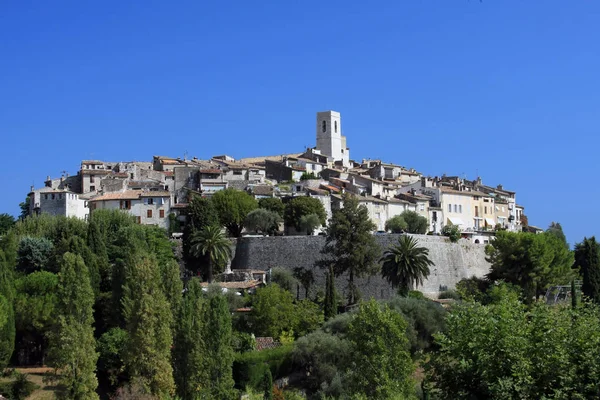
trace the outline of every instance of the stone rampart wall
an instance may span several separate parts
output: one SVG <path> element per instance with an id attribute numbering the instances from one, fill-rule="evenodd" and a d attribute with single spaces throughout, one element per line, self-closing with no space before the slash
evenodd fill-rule
<path id="1" fill-rule="evenodd" d="M 266 270 L 270 268 L 280 267 L 292 270 L 297 267 L 312 268 L 317 260 L 322 259 L 321 251 L 325 243 L 325 236 L 285 236 L 281 237 L 248 237 L 236 239 L 234 257 L 231 268 L 256 269 Z M 461 239 L 458 243 L 450 243 L 447 238 L 438 236 L 415 235 L 421 245 L 429 249 L 429 257 L 434 262 L 434 266 L 430 267 L 431 273 L 424 285 L 416 288 L 428 296 L 435 297 L 444 288 L 452 289 L 461 279 L 473 276 L 482 277 L 488 273 L 490 265 L 485 259 L 484 244 L 474 244 Z M 394 295 L 394 291 L 389 284 L 379 276 L 356 280 L 364 298 L 374 297 L 378 299 L 388 298 Z M 314 266 L 315 283 L 311 289 L 311 296 L 319 290 L 323 291 L 325 286 L 325 272 Z M 383 251 L 398 240 L 399 235 L 391 234 L 377 235 L 376 239 Z M 336 281 L 336 288 L 345 295 L 346 277 L 338 277 Z"/>

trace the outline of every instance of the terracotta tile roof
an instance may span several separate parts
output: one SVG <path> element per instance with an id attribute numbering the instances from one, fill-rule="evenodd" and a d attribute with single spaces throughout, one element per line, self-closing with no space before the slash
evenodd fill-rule
<path id="1" fill-rule="evenodd" d="M 203 174 L 222 174 L 223 172 L 222 170 L 218 169 L 200 169 L 199 172 Z"/>
<path id="2" fill-rule="evenodd" d="M 110 170 L 98 169 L 82 169 L 80 172 L 85 175 L 104 175 L 109 174 L 112 172 Z"/>
<path id="3" fill-rule="evenodd" d="M 166 176 L 174 176 L 174 171 L 163 171 L 163 174 Z"/>
<path id="4" fill-rule="evenodd" d="M 257 337 L 255 338 L 256 342 L 256 350 L 259 351 L 276 348 L 281 346 L 281 343 L 279 341 L 275 341 L 272 337 Z"/>
<path id="5" fill-rule="evenodd" d="M 492 197 L 491 196 L 485 193 L 477 191 L 461 191 L 446 187 L 441 187 L 441 191 L 444 193 L 455 194 L 471 196 L 490 197 Z"/>
<path id="6" fill-rule="evenodd" d="M 221 288 L 234 289 L 250 289 L 259 286 L 263 283 L 258 280 L 249 280 L 251 281 L 233 282 L 216 282 L 212 284 L 218 284 Z M 206 287 L 210 286 L 208 282 L 202 282 L 201 285 L 202 287 Z"/>
<path id="7" fill-rule="evenodd" d="M 82 160 L 81 163 L 82 164 L 97 165 L 101 165 L 105 163 L 103 161 L 95 160 Z"/>
<path id="8" fill-rule="evenodd" d="M 127 200 L 138 199 L 142 191 L 140 190 L 127 190 L 129 191 L 107 193 L 90 199 L 91 202 L 97 201 L 120 200 Z"/>
<path id="9" fill-rule="evenodd" d="M 170 192 L 166 191 L 143 191 L 140 195 L 140 197 L 170 197 Z"/>
<path id="10" fill-rule="evenodd" d="M 338 193 L 342 190 L 336 187 L 331 185 L 322 184 L 319 186 L 335 193 Z"/>
<path id="11" fill-rule="evenodd" d="M 263 162 L 267 160 L 274 161 L 280 161 L 285 157 L 298 157 L 302 155 L 304 153 L 295 153 L 291 154 L 285 154 L 273 156 L 265 156 L 257 157 L 243 158 L 238 160 L 239 162 L 246 163 L 251 163 L 249 164 Z"/>
<path id="12" fill-rule="evenodd" d="M 253 194 L 258 195 L 272 195 L 274 190 L 272 186 L 266 185 L 256 185 L 250 188 Z"/>
<path id="13" fill-rule="evenodd" d="M 187 203 L 179 203 L 171 205 L 171 208 L 179 208 L 181 209 L 186 208 L 190 205 Z"/>

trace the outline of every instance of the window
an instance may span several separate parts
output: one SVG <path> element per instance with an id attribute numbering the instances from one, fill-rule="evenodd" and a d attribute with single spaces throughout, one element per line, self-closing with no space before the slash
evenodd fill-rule
<path id="1" fill-rule="evenodd" d="M 131 201 L 129 200 L 121 200 L 120 203 L 120 209 L 127 209 L 127 210 L 131 209 Z"/>
<path id="2" fill-rule="evenodd" d="M 475 206 L 475 217 L 479 217 L 478 206 Z"/>
<path id="3" fill-rule="evenodd" d="M 136 216 L 137 223 L 140 224 L 141 224 L 141 218 L 139 215 L 137 218 Z"/>
<path id="4" fill-rule="evenodd" d="M 487 208 L 487 206 L 485 206 L 484 209 L 484 214 L 487 214 L 488 213 Z"/>
<path id="5" fill-rule="evenodd" d="M 56 199 L 55 198 L 55 194 L 52 194 L 51 197 L 52 200 Z"/>
<path id="6" fill-rule="evenodd" d="M 459 213 L 462 213 L 462 205 L 459 205 Z"/>
<path id="7" fill-rule="evenodd" d="M 95 183 L 95 179 L 94 175 L 90 175 L 90 183 Z"/>
<path id="8" fill-rule="evenodd" d="M 480 196 L 473 196 L 473 200 L 480 200 Z"/>
<path id="9" fill-rule="evenodd" d="M 148 198 L 145 200 L 147 200 L 146 204 L 151 205 L 155 204 L 154 203 L 154 198 Z"/>
<path id="10" fill-rule="evenodd" d="M 160 218 L 164 218 L 165 217 L 165 213 L 164 209 L 160 209 L 159 212 L 159 216 Z"/>
<path id="11" fill-rule="evenodd" d="M 451 212 L 452 210 L 452 205 L 450 204 L 448 204 L 448 212 Z"/>
<path id="12" fill-rule="evenodd" d="M 147 218 L 152 218 L 152 210 L 150 209 L 148 210 L 147 211 Z"/>
<path id="13" fill-rule="evenodd" d="M 424 211 L 425 210 L 425 206 L 422 202 L 420 205 L 420 211 Z"/>
<path id="14" fill-rule="evenodd" d="M 457 213 L 458 208 L 456 204 L 454 204 L 454 213 Z"/>
<path id="15" fill-rule="evenodd" d="M 134 174 L 132 173 L 130 173 L 130 179 L 134 179 Z"/>
<path id="16" fill-rule="evenodd" d="M 95 191 L 96 189 L 94 185 L 90 186 L 90 191 Z"/>
<path id="17" fill-rule="evenodd" d="M 335 132 L 336 134 L 338 130 L 338 126 L 337 121 L 334 121 L 334 126 Z"/>
<path id="18" fill-rule="evenodd" d="M 322 121 L 322 132 L 326 132 L 327 128 L 327 126 L 326 121 Z"/>
<path id="19" fill-rule="evenodd" d="M 61 199 L 62 201 L 62 194 L 57 195 L 60 197 L 58 197 L 60 201 Z"/>
<path id="20" fill-rule="evenodd" d="M 46 200 L 48 200 L 48 196 L 46 193 L 44 196 L 45 201 Z"/>

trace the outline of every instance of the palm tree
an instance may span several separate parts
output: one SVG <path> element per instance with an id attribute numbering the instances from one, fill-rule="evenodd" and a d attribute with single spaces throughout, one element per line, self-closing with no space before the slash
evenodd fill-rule
<path id="1" fill-rule="evenodd" d="M 231 242 L 222 232 L 220 227 L 216 226 L 208 226 L 194 233 L 191 239 L 191 251 L 194 256 L 197 257 L 203 256 L 208 254 L 208 273 L 207 279 L 209 283 L 212 283 L 213 277 L 213 265 L 217 264 L 227 263 L 232 255 L 231 246 Z"/>
<path id="2" fill-rule="evenodd" d="M 398 245 L 392 246 L 386 250 L 380 261 L 382 264 L 382 277 L 386 279 L 391 284 L 393 288 L 399 287 L 399 294 L 406 296 L 411 288 L 416 284 L 423 284 L 424 279 L 426 279 L 430 273 L 429 266 L 435 265 L 428 257 L 429 253 L 427 248 L 418 246 L 417 240 L 407 234 L 400 237 Z"/>

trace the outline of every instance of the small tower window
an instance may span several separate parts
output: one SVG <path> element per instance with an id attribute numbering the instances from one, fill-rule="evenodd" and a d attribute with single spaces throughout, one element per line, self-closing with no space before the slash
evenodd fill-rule
<path id="1" fill-rule="evenodd" d="M 326 121 L 322 121 L 322 132 L 326 132 L 327 128 Z"/>
<path id="2" fill-rule="evenodd" d="M 336 134 L 338 130 L 338 126 L 337 121 L 334 121 L 334 131 Z"/>

